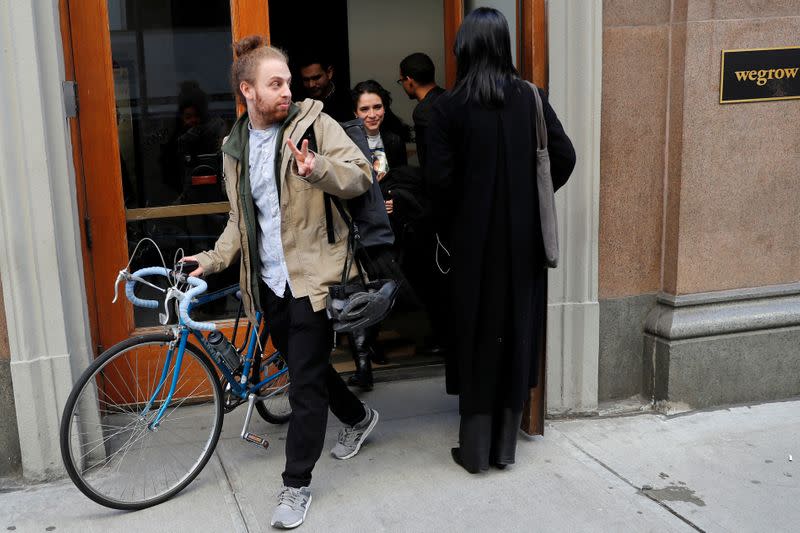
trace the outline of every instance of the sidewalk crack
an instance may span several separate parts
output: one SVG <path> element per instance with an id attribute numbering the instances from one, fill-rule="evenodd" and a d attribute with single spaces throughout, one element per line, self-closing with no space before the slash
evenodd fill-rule
<path id="1" fill-rule="evenodd" d="M 641 495 L 654 502 L 696 531 L 702 533 L 707 532 L 678 511 L 662 501 L 649 494 L 640 487 L 636 485 L 603 461 L 596 457 L 581 446 L 566 434 L 552 427 L 549 428 L 556 431 L 565 438 L 568 442 L 582 453 L 623 482 L 633 488 L 637 490 L 637 494 Z"/>
<path id="2" fill-rule="evenodd" d="M 223 474 L 219 481 L 220 488 L 223 492 L 224 498 L 230 513 L 233 524 L 233 530 L 237 533 L 250 533 L 237 493 L 234 488 L 226 468 L 219 453 L 215 450 L 213 456 L 216 460 L 219 467 Z"/>

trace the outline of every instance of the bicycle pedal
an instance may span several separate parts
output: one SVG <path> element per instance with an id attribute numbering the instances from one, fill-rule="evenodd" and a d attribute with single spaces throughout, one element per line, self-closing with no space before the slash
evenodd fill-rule
<path id="1" fill-rule="evenodd" d="M 268 449 L 269 443 L 266 438 L 256 434 L 248 432 L 242 438 L 246 441 L 264 449 Z"/>

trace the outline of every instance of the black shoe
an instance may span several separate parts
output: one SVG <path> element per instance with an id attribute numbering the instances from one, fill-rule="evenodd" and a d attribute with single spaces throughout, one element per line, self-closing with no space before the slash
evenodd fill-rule
<path id="1" fill-rule="evenodd" d="M 420 350 L 423 354 L 439 356 L 443 357 L 446 354 L 447 350 L 443 345 L 436 343 L 424 344 Z"/>
<path id="2" fill-rule="evenodd" d="M 371 362 L 380 365 L 386 365 L 390 362 L 382 348 L 373 346 L 369 348 Z"/>
<path id="3" fill-rule="evenodd" d="M 471 469 L 464 465 L 463 461 L 461 457 L 460 449 L 459 447 L 451 448 L 451 455 L 455 463 L 463 468 L 471 474 L 476 474 L 480 473 L 480 469 Z"/>
<path id="4" fill-rule="evenodd" d="M 347 381 L 347 385 L 353 387 L 357 387 L 364 391 L 371 391 L 373 388 L 373 383 L 371 382 L 366 383 L 362 383 L 362 381 L 357 373 L 350 375 Z"/>
<path id="5" fill-rule="evenodd" d="M 352 351 L 352 355 L 355 366 L 355 372 L 348 380 L 348 385 L 356 386 L 365 391 L 370 391 L 373 387 L 373 380 L 370 356 L 371 351 L 367 345 L 366 334 L 366 330 L 358 330 L 350 334 L 350 342 Z"/>
<path id="6" fill-rule="evenodd" d="M 355 377 L 357 382 L 358 387 L 365 391 L 369 391 L 373 389 L 373 378 L 369 353 L 363 351 L 358 354 L 356 362 L 356 374 L 352 377 Z"/>
<path id="7" fill-rule="evenodd" d="M 364 391 L 369 391 L 373 390 L 373 378 L 371 368 L 368 371 L 359 376 L 359 388 Z"/>

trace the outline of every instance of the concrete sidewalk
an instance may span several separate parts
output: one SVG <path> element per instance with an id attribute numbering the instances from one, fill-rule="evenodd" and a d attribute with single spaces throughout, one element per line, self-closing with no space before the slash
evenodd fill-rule
<path id="1" fill-rule="evenodd" d="M 800 401 L 741 407 L 669 417 L 649 414 L 626 417 L 553 421 L 548 424 L 545 438 L 520 439 L 516 466 L 471 477 L 451 462 L 449 449 L 456 444 L 458 419 L 456 399 L 445 395 L 443 377 L 380 384 L 363 399 L 380 411 L 381 421 L 360 454 L 349 461 L 336 461 L 325 453 L 314 470 L 314 499 L 302 532 L 448 531 L 800 531 Z M 270 435 L 272 446 L 267 452 L 238 440 L 244 407 L 227 416 L 223 436 L 209 465 L 186 490 L 162 505 L 139 512 L 126 513 L 107 509 L 86 499 L 68 480 L 0 493 L 0 531 L 108 532 L 217 531 L 251 532 L 270 531 L 269 521 L 280 484 L 285 428 L 256 421 L 253 429 Z M 325 449 L 332 447 L 339 424 L 331 419 Z"/>

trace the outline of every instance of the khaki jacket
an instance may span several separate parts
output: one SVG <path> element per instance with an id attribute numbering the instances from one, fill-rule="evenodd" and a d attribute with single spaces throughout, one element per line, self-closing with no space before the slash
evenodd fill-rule
<path id="1" fill-rule="evenodd" d="M 281 126 L 278 136 L 275 161 L 281 212 L 281 239 L 294 298 L 308 297 L 315 312 L 324 309 L 329 286 L 340 282 L 347 251 L 348 227 L 338 214 L 333 215 L 335 239 L 333 244 L 328 243 L 323 192 L 345 199 L 352 198 L 368 190 L 372 183 L 371 165 L 335 120 L 321 112 L 323 103 L 308 99 L 291 106 L 289 115 Z M 241 257 L 240 282 L 245 314 L 255 323 L 255 312 L 261 309 L 258 287 L 260 268 L 258 245 L 259 232 L 249 178 L 249 143 L 248 118 L 245 113 L 237 122 L 223 144 L 223 172 L 230 208 L 228 224 L 212 249 L 197 255 L 198 261 L 207 274 L 221 271 Z M 290 138 L 299 146 L 301 137 L 312 124 L 317 144 L 314 169 L 309 176 L 300 177 L 292 154 L 285 141 Z"/>

